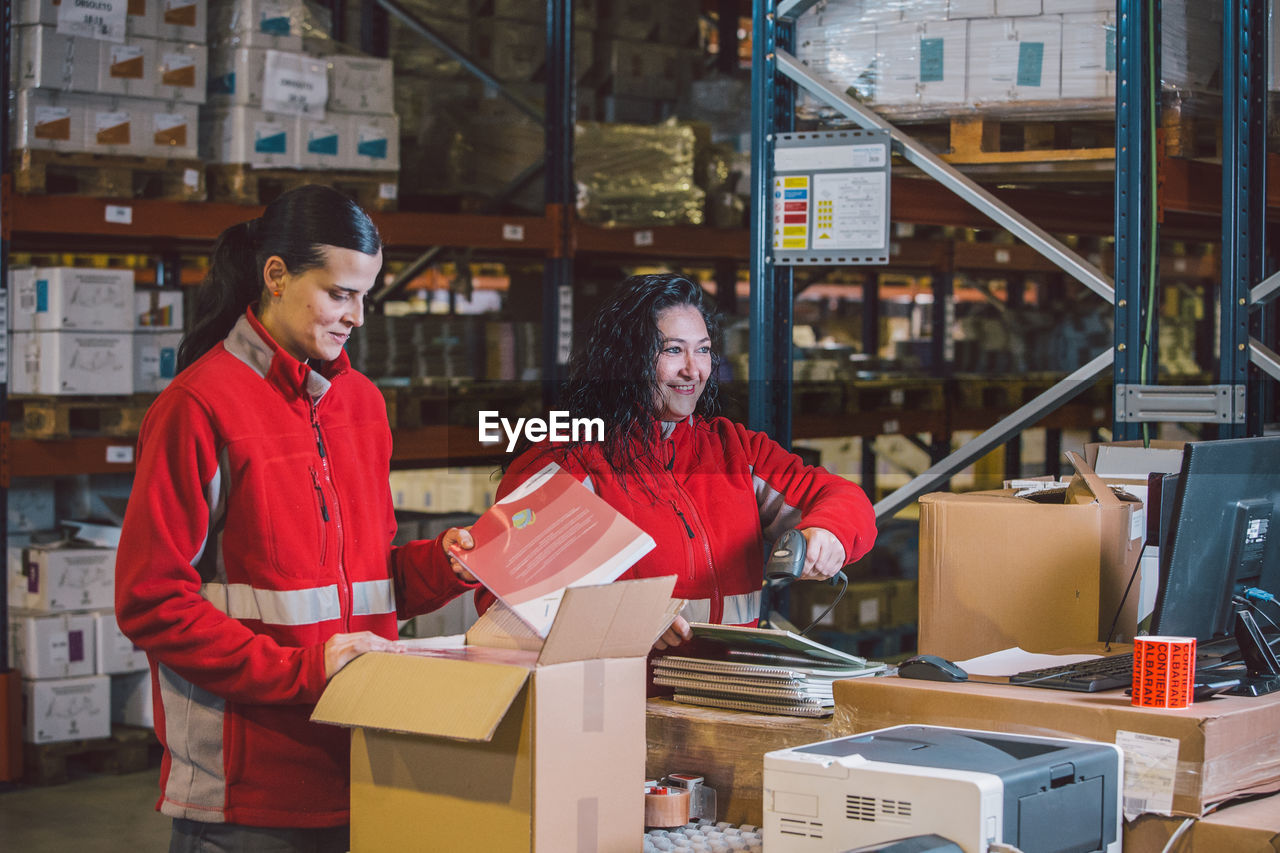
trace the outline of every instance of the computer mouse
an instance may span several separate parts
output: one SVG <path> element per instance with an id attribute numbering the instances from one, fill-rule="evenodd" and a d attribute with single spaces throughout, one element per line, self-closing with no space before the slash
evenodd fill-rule
<path id="1" fill-rule="evenodd" d="M 898 665 L 898 676 L 906 678 L 950 682 L 966 681 L 969 677 L 964 670 L 955 664 L 939 656 L 927 654 L 922 654 L 911 657 Z"/>

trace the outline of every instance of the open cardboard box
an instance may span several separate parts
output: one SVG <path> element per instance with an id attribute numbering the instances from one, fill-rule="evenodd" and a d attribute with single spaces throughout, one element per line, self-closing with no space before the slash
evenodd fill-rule
<path id="1" fill-rule="evenodd" d="M 423 849 L 503 851 L 611 851 L 637 848 L 644 831 L 646 655 L 669 621 L 673 576 L 567 589 L 545 643 L 536 651 L 471 645 L 416 654 L 367 653 L 335 675 L 316 707 L 313 720 L 351 727 L 351 844 L 358 853 Z"/>
<path id="2" fill-rule="evenodd" d="M 1032 651 L 1044 651 L 1105 640 L 1116 618 L 1115 641 L 1127 641 L 1135 634 L 1138 618 L 1138 594 L 1124 595 L 1141 550 L 1146 528 L 1141 503 L 1116 495 L 1077 454 L 1069 453 L 1078 475 L 1047 504 L 1042 496 L 1019 498 L 1010 490 L 959 494 L 935 493 L 920 497 L 919 651 L 962 660 L 1017 646 Z"/>

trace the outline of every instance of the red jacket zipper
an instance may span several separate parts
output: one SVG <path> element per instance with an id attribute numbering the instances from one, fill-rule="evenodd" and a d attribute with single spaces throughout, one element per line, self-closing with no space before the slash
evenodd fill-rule
<path id="1" fill-rule="evenodd" d="M 673 508 L 684 525 L 691 540 L 701 539 L 708 570 L 713 582 L 713 594 L 709 617 L 711 623 L 718 623 L 723 617 L 723 599 L 719 588 L 718 577 L 711 554 L 707 535 L 693 504 L 674 473 L 675 449 L 674 440 L 671 444 L 671 457 L 666 467 L 677 493 L 690 505 L 693 518 L 697 521 L 701 536 L 696 535 L 688 519 L 680 509 L 674 500 L 671 501 Z"/>
<path id="2" fill-rule="evenodd" d="M 336 537 L 336 563 L 339 579 L 338 585 L 343 625 L 349 631 L 352 614 L 353 589 L 346 575 L 343 559 L 341 510 L 337 500 L 337 490 L 332 490 L 334 497 L 332 516 Z M 332 474 L 318 418 L 318 403 L 312 402 L 310 409 L 311 424 L 315 433 L 317 446 L 325 482 L 332 483 Z"/>

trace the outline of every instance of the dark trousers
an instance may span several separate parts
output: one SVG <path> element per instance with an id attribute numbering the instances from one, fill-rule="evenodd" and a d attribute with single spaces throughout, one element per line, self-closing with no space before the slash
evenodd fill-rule
<path id="1" fill-rule="evenodd" d="M 350 847 L 348 826 L 328 828 L 270 828 L 201 822 L 174 818 L 169 853 L 348 853 Z"/>

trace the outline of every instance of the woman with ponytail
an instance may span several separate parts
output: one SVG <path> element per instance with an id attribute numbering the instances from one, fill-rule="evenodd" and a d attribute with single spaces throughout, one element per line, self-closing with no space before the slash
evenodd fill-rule
<path id="1" fill-rule="evenodd" d="M 765 435 L 718 416 L 718 326 L 699 285 L 678 274 L 632 275 L 595 312 L 586 340 L 571 358 L 566 398 L 570 418 L 601 418 L 605 426 L 603 441 L 540 442 L 512 461 L 496 494 L 501 498 L 554 460 L 653 537 L 657 546 L 626 572 L 623 579 L 676 575 L 674 597 L 687 600 L 684 610 L 656 645 L 660 650 L 689 640 L 691 621 L 754 626 L 760 614 L 765 548 L 789 528 L 798 528 L 806 540 L 805 579 L 827 578 L 870 551 L 877 532 L 872 504 L 858 486 L 819 467 L 807 465 Z M 445 546 L 474 547 L 470 531 L 454 528 L 444 534 Z M 492 604 L 492 594 L 481 589 L 476 602 L 482 611 Z"/>
<path id="2" fill-rule="evenodd" d="M 165 747 L 158 810 L 174 819 L 170 851 L 348 851 L 349 735 L 345 729 L 310 722 L 311 710 L 332 675 L 365 650 L 396 651 L 397 619 L 429 612 L 476 585 L 473 577 L 450 564 L 436 541 L 391 547 L 396 528 L 388 479 L 392 441 L 383 398 L 373 383 L 352 369 L 343 345 L 363 320 L 363 302 L 382 268 L 381 238 L 365 211 L 330 187 L 306 186 L 281 195 L 258 219 L 228 228 L 214 244 L 210 270 L 195 300 L 196 320 L 179 348 L 179 374 L 148 411 L 139 435 L 136 474 L 116 560 L 116 609 L 119 626 L 150 659 L 157 736 Z"/>

